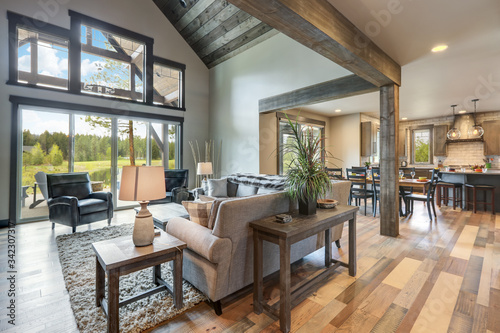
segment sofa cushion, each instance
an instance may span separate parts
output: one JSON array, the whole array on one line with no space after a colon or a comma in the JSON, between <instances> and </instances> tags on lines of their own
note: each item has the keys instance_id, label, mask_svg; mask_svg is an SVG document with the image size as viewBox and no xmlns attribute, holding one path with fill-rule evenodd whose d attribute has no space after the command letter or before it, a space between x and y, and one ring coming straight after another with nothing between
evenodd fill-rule
<instances>
[{"instance_id":1,"label":"sofa cushion","mask_svg":"<svg viewBox=\"0 0 500 333\"><path fill-rule=\"evenodd\" d=\"M182 201L182 204L187 211L190 217L191 221L207 228L211 209L212 207L213 201L201 201L197 202L189 201Z\"/></svg>"},{"instance_id":2,"label":"sofa cushion","mask_svg":"<svg viewBox=\"0 0 500 333\"><path fill-rule=\"evenodd\" d=\"M108 210L108 202L103 200L97 199L82 199L78 200L78 205L80 210L80 214L83 215Z\"/></svg>"},{"instance_id":3,"label":"sofa cushion","mask_svg":"<svg viewBox=\"0 0 500 333\"><path fill-rule=\"evenodd\" d=\"M243 184L239 184L238 187L236 194L236 197L240 197L249 196L257 194L258 189L257 187Z\"/></svg>"},{"instance_id":4,"label":"sofa cushion","mask_svg":"<svg viewBox=\"0 0 500 333\"><path fill-rule=\"evenodd\" d=\"M224 197L228 196L227 191L227 180L228 179L225 178L221 179L209 179L208 182L208 196L217 197L221 196Z\"/></svg>"},{"instance_id":5,"label":"sofa cushion","mask_svg":"<svg viewBox=\"0 0 500 333\"><path fill-rule=\"evenodd\" d=\"M213 229L218 213L220 205L223 204L221 203L228 200L232 200L229 198L218 198L213 202L212 206L208 222L208 227L209 229Z\"/></svg>"},{"instance_id":6,"label":"sofa cushion","mask_svg":"<svg viewBox=\"0 0 500 333\"><path fill-rule=\"evenodd\" d=\"M238 188L238 184L233 182L229 180L227 182L227 196L230 197L236 197L237 190Z\"/></svg>"}]
</instances>

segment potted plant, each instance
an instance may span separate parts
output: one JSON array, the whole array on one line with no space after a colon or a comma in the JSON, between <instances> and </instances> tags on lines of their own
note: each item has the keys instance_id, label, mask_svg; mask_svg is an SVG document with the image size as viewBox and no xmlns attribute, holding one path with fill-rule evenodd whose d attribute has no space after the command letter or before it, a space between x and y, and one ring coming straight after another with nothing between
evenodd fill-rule
<instances>
[{"instance_id":1,"label":"potted plant","mask_svg":"<svg viewBox=\"0 0 500 333\"><path fill-rule=\"evenodd\" d=\"M290 120L287 115L288 122L292 130L293 135L293 139L282 147L284 153L293 156L286 174L286 179L288 190L288 194L294 199L298 199L299 207L299 214L312 215L316 213L317 199L326 193L332 186L321 157L326 155L326 151L322 144L323 138L314 135L312 127L305 127L299 130L299 124Z\"/></svg>"}]
</instances>

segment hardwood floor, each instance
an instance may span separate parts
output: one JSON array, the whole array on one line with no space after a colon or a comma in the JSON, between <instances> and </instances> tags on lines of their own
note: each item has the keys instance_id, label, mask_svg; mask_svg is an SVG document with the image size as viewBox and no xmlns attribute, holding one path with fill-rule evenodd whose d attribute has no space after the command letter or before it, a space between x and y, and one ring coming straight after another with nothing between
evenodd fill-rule
<instances>
[{"instance_id":1,"label":"hardwood floor","mask_svg":"<svg viewBox=\"0 0 500 333\"><path fill-rule=\"evenodd\" d=\"M500 218L489 214L454 211L448 207L442 207L438 212L438 220L430 222L423 205L417 204L413 217L400 219L400 237L392 238L379 235L379 219L358 214L358 272L356 277L350 277L345 268L340 268L330 279L308 298L292 310L292 332L500 332ZM16 226L16 256L17 270L16 325L13 329L7 322L4 309L0 324L0 329L9 332L78 332L61 272L55 240L56 235L71 232L70 228L59 225L52 231L49 222L38 222ZM280 323L264 314L253 314L251 289L223 303L223 315L218 317L206 303L199 304L192 309L149 331L160 332L278 332ZM319 251L294 264L292 282L299 280L324 263L324 259ZM266 282L265 297L271 302L277 302L278 290L272 279ZM133 211L116 212L112 224L131 223ZM2 309L6 308L9 282L3 277L0 282ZM333 255L346 261L347 241L345 237L339 252L334 245ZM7 253L7 229L0 229L0 248L2 253ZM104 221L80 228L76 231L100 228L106 225ZM0 259L1 272L7 272L7 255Z\"/></svg>"}]
</instances>

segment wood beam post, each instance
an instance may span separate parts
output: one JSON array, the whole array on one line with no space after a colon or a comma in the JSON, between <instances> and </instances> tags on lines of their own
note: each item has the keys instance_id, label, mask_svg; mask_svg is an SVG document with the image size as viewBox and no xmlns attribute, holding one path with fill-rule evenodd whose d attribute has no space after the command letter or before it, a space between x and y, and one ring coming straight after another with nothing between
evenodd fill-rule
<instances>
[{"instance_id":1,"label":"wood beam post","mask_svg":"<svg viewBox=\"0 0 500 333\"><path fill-rule=\"evenodd\" d=\"M259 113L265 113L286 110L291 108L323 102L373 92L380 89L371 83L356 75L347 76L298 89L278 95L269 97L259 100Z\"/></svg>"},{"instance_id":2,"label":"wood beam post","mask_svg":"<svg viewBox=\"0 0 500 333\"><path fill-rule=\"evenodd\" d=\"M331 60L378 87L394 83L401 85L401 67L381 49L376 45L360 30L326 0L227 0L232 4L293 39Z\"/></svg>"},{"instance_id":3,"label":"wood beam post","mask_svg":"<svg viewBox=\"0 0 500 333\"><path fill-rule=\"evenodd\" d=\"M380 162L380 234L382 235L395 237L399 235L399 188L398 175L399 161L398 157L399 115L399 86L395 84L380 87L380 151L381 155Z\"/></svg>"}]
</instances>

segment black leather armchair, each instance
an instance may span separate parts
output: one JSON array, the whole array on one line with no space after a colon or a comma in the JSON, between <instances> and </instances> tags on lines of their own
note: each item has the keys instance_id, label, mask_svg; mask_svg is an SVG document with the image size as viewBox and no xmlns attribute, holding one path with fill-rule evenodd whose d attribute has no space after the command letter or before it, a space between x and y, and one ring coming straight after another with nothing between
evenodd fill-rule
<instances>
[{"instance_id":1,"label":"black leather armchair","mask_svg":"<svg viewBox=\"0 0 500 333\"><path fill-rule=\"evenodd\" d=\"M52 228L58 223L72 227L72 232L75 232L77 226L107 219L110 226L113 215L113 208L112 193L106 192L92 192L91 184L89 174L85 172L82 173L47 174L47 181L48 197L47 202L49 210L49 218L52 223Z\"/></svg>"},{"instance_id":2,"label":"black leather armchair","mask_svg":"<svg viewBox=\"0 0 500 333\"><path fill-rule=\"evenodd\" d=\"M180 203L184 200L188 200L189 196L189 193L187 189L189 176L189 169L164 169L165 179L166 197L162 199L150 201L150 205L172 202Z\"/></svg>"}]
</instances>

